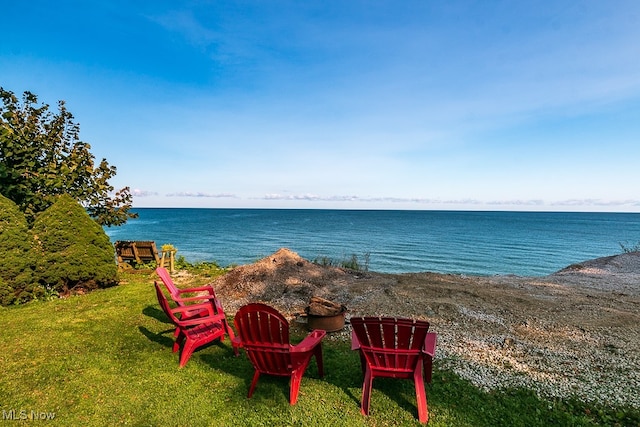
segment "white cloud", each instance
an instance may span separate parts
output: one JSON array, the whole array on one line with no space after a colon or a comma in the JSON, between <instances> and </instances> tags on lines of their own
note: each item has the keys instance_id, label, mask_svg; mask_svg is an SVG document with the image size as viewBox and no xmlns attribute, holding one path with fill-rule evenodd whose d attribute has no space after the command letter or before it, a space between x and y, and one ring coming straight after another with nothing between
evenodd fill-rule
<instances>
[{"instance_id":1,"label":"white cloud","mask_svg":"<svg viewBox=\"0 0 640 427\"><path fill-rule=\"evenodd\" d=\"M610 206L614 207L618 206L640 206L640 200L629 199L627 200L612 200L590 199L569 199L551 203L551 205L556 206Z\"/></svg>"},{"instance_id":2,"label":"white cloud","mask_svg":"<svg viewBox=\"0 0 640 427\"><path fill-rule=\"evenodd\" d=\"M361 201L362 199L356 196L321 196L313 194L284 195L275 193L267 194L261 199L268 200L296 200L319 201Z\"/></svg>"},{"instance_id":3,"label":"white cloud","mask_svg":"<svg viewBox=\"0 0 640 427\"><path fill-rule=\"evenodd\" d=\"M131 195L135 197L146 197L157 196L158 194L157 192L153 191L144 190L138 189L134 189L132 190L131 191Z\"/></svg>"},{"instance_id":4,"label":"white cloud","mask_svg":"<svg viewBox=\"0 0 640 427\"><path fill-rule=\"evenodd\" d=\"M270 193L261 198L265 200L302 201L341 202L385 203L407 203L437 205L491 205L514 206L540 206L546 203L542 200L497 200L487 201L467 198L463 199L445 199L413 197L362 197L354 195L338 195L322 196L315 194L288 194Z\"/></svg>"},{"instance_id":5,"label":"white cloud","mask_svg":"<svg viewBox=\"0 0 640 427\"><path fill-rule=\"evenodd\" d=\"M227 193L214 194L202 192L177 192L175 193L170 193L165 196L170 197L185 197L206 198L236 198L236 195Z\"/></svg>"}]
</instances>

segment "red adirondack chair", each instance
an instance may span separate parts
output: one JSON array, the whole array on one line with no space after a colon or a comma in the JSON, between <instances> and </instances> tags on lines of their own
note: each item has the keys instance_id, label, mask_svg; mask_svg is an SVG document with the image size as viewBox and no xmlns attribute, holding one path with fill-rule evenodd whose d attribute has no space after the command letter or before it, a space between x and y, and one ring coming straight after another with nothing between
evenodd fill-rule
<instances>
[{"instance_id":1,"label":"red adirondack chair","mask_svg":"<svg viewBox=\"0 0 640 427\"><path fill-rule=\"evenodd\" d=\"M176 325L176 338L173 347L173 353L181 349L179 359L179 366L182 367L186 364L192 354L196 349L217 339L223 340L226 332L227 334L227 322L224 313L218 310L214 300L204 300L200 303L187 306L179 306L172 308L167 298L156 281L154 284L158 301L163 310L167 316ZM189 313L197 313L197 316L188 316Z\"/></svg>"},{"instance_id":2,"label":"red adirondack chair","mask_svg":"<svg viewBox=\"0 0 640 427\"><path fill-rule=\"evenodd\" d=\"M168 271L164 267L159 267L155 269L162 282L171 296L171 299L180 307L187 307L178 317L182 320L187 320L207 315L208 311L198 307L196 303L200 303L209 300L215 305L216 313L224 315L224 311L221 302L216 296L215 292L212 286L208 285L192 288L180 289L174 283ZM232 340L235 334L230 327L225 317L223 322L225 331ZM178 336L180 332L178 326L175 331L174 336ZM196 294L192 296L182 296L188 294ZM235 346L233 350L237 353Z\"/></svg>"},{"instance_id":3,"label":"red adirondack chair","mask_svg":"<svg viewBox=\"0 0 640 427\"><path fill-rule=\"evenodd\" d=\"M289 339L289 324L282 314L275 309L267 305L259 303L251 303L240 308L235 317L234 322L237 334L236 345L244 348L255 369L254 375L248 393L248 398L252 396L259 378L260 374L265 374L290 377L290 388L289 401L291 405L296 403L302 377L310 361L311 357L315 356L320 377L324 377L322 351L322 340L327 332L323 330L315 330L309 333L303 341L296 345L291 345Z\"/></svg>"},{"instance_id":4,"label":"red adirondack chair","mask_svg":"<svg viewBox=\"0 0 640 427\"><path fill-rule=\"evenodd\" d=\"M369 415L372 384L375 377L385 377L407 379L412 379L415 384L418 412L420 422L424 423L428 422L428 411L425 387L423 379L423 370L427 383L431 382L432 368L432 358L434 357L437 337L436 333L428 332L429 325L428 321L385 317L352 317L350 321L352 326L352 350L359 350L364 376L361 409L362 414Z\"/></svg>"}]
</instances>

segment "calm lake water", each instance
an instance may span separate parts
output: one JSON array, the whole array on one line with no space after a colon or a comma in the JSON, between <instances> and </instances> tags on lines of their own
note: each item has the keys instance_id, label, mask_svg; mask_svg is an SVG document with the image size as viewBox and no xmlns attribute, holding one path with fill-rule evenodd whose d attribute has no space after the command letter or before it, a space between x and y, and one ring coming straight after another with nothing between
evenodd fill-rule
<instances>
[{"instance_id":1,"label":"calm lake water","mask_svg":"<svg viewBox=\"0 0 640 427\"><path fill-rule=\"evenodd\" d=\"M630 247L640 242L640 214L632 213L489 212L445 211L239 209L144 208L135 210L140 217L120 227L105 228L113 243L118 240L154 240L158 248L167 243L173 244L188 261L214 261L222 266L251 263L285 246L310 261L324 257L339 261L356 256L361 265L368 261L369 270L394 273L429 271L447 273L482 275L513 274L527 276L547 275L574 263L622 252L620 242Z\"/></svg>"}]
</instances>

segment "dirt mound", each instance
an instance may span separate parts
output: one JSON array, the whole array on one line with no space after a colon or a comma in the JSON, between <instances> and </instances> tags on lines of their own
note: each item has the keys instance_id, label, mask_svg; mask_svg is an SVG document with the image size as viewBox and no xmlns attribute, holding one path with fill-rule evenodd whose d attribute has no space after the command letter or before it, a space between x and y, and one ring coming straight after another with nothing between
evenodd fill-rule
<instances>
[{"instance_id":1,"label":"dirt mound","mask_svg":"<svg viewBox=\"0 0 640 427\"><path fill-rule=\"evenodd\" d=\"M339 284L351 280L353 275L343 269L329 266L321 266L305 260L296 253L286 248L281 248L276 252L260 260L253 264L238 266L214 282L217 291L232 301L226 305L232 304L234 308L250 302L266 302L287 313L301 312L308 303L312 296L318 296L330 299L335 296L335 289Z\"/></svg>"}]
</instances>

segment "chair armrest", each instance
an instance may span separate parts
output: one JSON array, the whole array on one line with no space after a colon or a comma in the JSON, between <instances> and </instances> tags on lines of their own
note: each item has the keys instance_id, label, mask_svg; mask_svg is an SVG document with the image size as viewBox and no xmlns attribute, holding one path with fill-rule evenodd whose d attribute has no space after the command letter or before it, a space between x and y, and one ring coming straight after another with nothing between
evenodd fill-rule
<instances>
[{"instance_id":1,"label":"chair armrest","mask_svg":"<svg viewBox=\"0 0 640 427\"><path fill-rule=\"evenodd\" d=\"M193 311L200 310L206 311L206 315L200 315L200 316L184 320L178 320L178 324L181 326L190 326L218 321L226 320L223 314L215 314L211 303L202 303L200 304L195 304L187 306L181 306L171 309L172 313L177 314L193 312Z\"/></svg>"},{"instance_id":2,"label":"chair armrest","mask_svg":"<svg viewBox=\"0 0 640 427\"><path fill-rule=\"evenodd\" d=\"M198 301L215 300L216 299L215 295L200 295L189 297L181 297L177 295L172 295L172 299L177 302L181 302L183 303L185 302Z\"/></svg>"},{"instance_id":3,"label":"chair armrest","mask_svg":"<svg viewBox=\"0 0 640 427\"><path fill-rule=\"evenodd\" d=\"M215 296L215 294L213 289L210 285L206 285L204 286L192 288L178 288L178 293L180 294L184 293L197 292L208 292L210 296L211 295Z\"/></svg>"},{"instance_id":4,"label":"chair armrest","mask_svg":"<svg viewBox=\"0 0 640 427\"><path fill-rule=\"evenodd\" d=\"M202 300L209 299L213 299L216 297L213 289L209 286L202 286L202 287L179 289L178 288L176 293L172 294L172 298L177 301L182 301L180 302L189 301ZM183 297L180 295L191 293L200 293L205 291L208 295L198 295L190 297Z\"/></svg>"},{"instance_id":5,"label":"chair armrest","mask_svg":"<svg viewBox=\"0 0 640 427\"><path fill-rule=\"evenodd\" d=\"M356 350L360 349L360 343L355 333L356 332L352 330L351 333L351 350Z\"/></svg>"},{"instance_id":6,"label":"chair armrest","mask_svg":"<svg viewBox=\"0 0 640 427\"><path fill-rule=\"evenodd\" d=\"M291 353L303 352L307 352L312 350L315 346L319 344L326 335L326 331L317 329L309 333L305 339L296 345L291 347Z\"/></svg>"},{"instance_id":7,"label":"chair armrest","mask_svg":"<svg viewBox=\"0 0 640 427\"><path fill-rule=\"evenodd\" d=\"M175 314L179 314L196 311L201 310L206 310L209 315L214 315L212 304L209 302L204 302L202 303L189 305L187 306L180 306L170 309Z\"/></svg>"},{"instance_id":8,"label":"chair armrest","mask_svg":"<svg viewBox=\"0 0 640 427\"><path fill-rule=\"evenodd\" d=\"M190 297L180 298L182 297L172 296L174 301L182 303L188 302L199 301L209 301L214 304L217 314L223 314L224 312L222 305L220 301L216 296L215 293L210 292L210 295L203 295ZM193 288L185 291L190 292L199 288ZM193 305L186 305L189 307L193 307Z\"/></svg>"},{"instance_id":9,"label":"chair armrest","mask_svg":"<svg viewBox=\"0 0 640 427\"><path fill-rule=\"evenodd\" d=\"M222 328L225 327L221 324L225 319L223 315L210 315L212 316L207 316L189 319L187 320L181 320L177 323L182 327L189 326L196 326L202 324L220 323Z\"/></svg>"},{"instance_id":10,"label":"chair armrest","mask_svg":"<svg viewBox=\"0 0 640 427\"><path fill-rule=\"evenodd\" d=\"M424 346L423 353L432 357L432 359L435 355L436 346L437 338L437 333L433 332L430 332L426 334Z\"/></svg>"}]
</instances>

